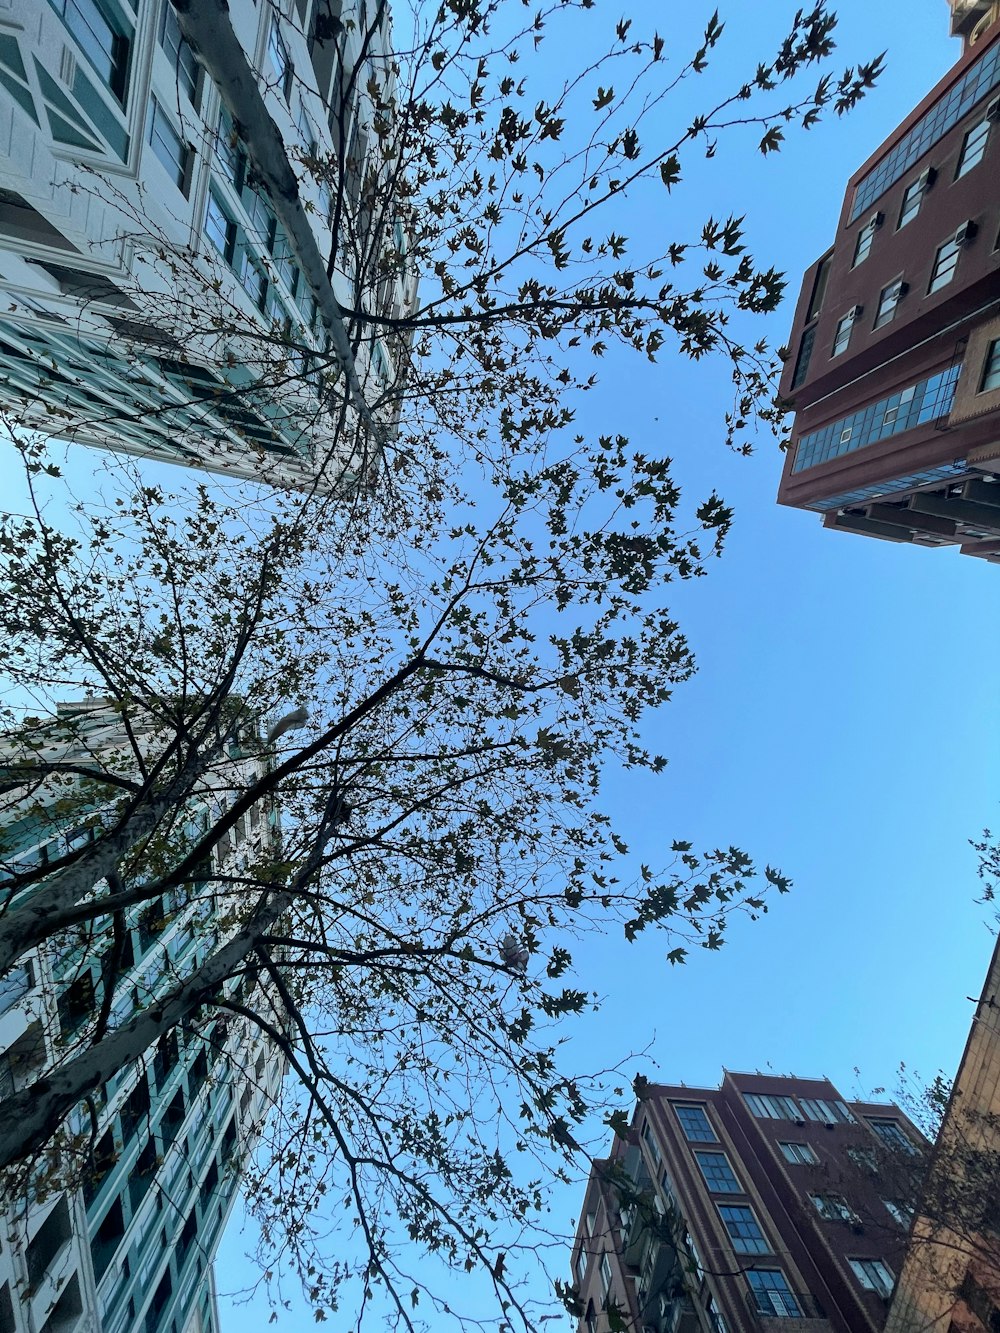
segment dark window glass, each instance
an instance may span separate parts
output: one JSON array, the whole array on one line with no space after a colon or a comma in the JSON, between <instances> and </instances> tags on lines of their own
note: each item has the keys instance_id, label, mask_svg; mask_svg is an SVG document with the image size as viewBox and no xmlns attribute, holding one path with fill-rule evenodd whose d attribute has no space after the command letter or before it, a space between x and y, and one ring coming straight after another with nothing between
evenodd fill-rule
<instances>
[{"instance_id":1,"label":"dark window glass","mask_svg":"<svg viewBox=\"0 0 1000 1333\"><path fill-rule=\"evenodd\" d=\"M760 1228L752 1209L742 1205L719 1205L719 1211L736 1252L748 1254L767 1254L771 1249Z\"/></svg>"},{"instance_id":2,"label":"dark window glass","mask_svg":"<svg viewBox=\"0 0 1000 1333\"><path fill-rule=\"evenodd\" d=\"M686 1138L691 1141L717 1142L717 1137L708 1119L705 1107L701 1105L689 1105L675 1104L674 1108Z\"/></svg>"},{"instance_id":3,"label":"dark window glass","mask_svg":"<svg viewBox=\"0 0 1000 1333\"><path fill-rule=\"evenodd\" d=\"M985 360L981 382L978 392L985 392L1000 388L1000 338L990 342Z\"/></svg>"},{"instance_id":4,"label":"dark window glass","mask_svg":"<svg viewBox=\"0 0 1000 1333\"><path fill-rule=\"evenodd\" d=\"M198 81L198 66L193 50L182 35L175 11L170 0L163 0L163 6L159 37L160 44L175 70L178 85L191 103L195 105Z\"/></svg>"},{"instance_id":5,"label":"dark window glass","mask_svg":"<svg viewBox=\"0 0 1000 1333\"><path fill-rule=\"evenodd\" d=\"M792 380L792 388L796 389L805 381L808 371L816 335L817 325L813 324L804 331L801 339Z\"/></svg>"},{"instance_id":6,"label":"dark window glass","mask_svg":"<svg viewBox=\"0 0 1000 1333\"><path fill-rule=\"evenodd\" d=\"M751 1269L746 1273L757 1312L764 1316L800 1318L801 1312L798 1302L788 1286L783 1273L779 1270L759 1269Z\"/></svg>"},{"instance_id":7,"label":"dark window glass","mask_svg":"<svg viewBox=\"0 0 1000 1333\"><path fill-rule=\"evenodd\" d=\"M733 1172L725 1153L699 1151L694 1154L709 1191L716 1193L743 1193L742 1187Z\"/></svg>"},{"instance_id":8,"label":"dark window glass","mask_svg":"<svg viewBox=\"0 0 1000 1333\"><path fill-rule=\"evenodd\" d=\"M150 101L146 130L146 140L179 189L186 195L188 183L188 172L191 151L171 123L154 96Z\"/></svg>"},{"instance_id":9,"label":"dark window glass","mask_svg":"<svg viewBox=\"0 0 1000 1333\"><path fill-rule=\"evenodd\" d=\"M988 119L984 119L968 131L964 137L963 144L956 170L956 179L964 175L982 160L985 152L990 131L991 123Z\"/></svg>"},{"instance_id":10,"label":"dark window glass","mask_svg":"<svg viewBox=\"0 0 1000 1333\"><path fill-rule=\"evenodd\" d=\"M96 0L53 0L54 6L83 52L117 100L124 103L127 87L130 34L119 22L111 10Z\"/></svg>"}]
</instances>

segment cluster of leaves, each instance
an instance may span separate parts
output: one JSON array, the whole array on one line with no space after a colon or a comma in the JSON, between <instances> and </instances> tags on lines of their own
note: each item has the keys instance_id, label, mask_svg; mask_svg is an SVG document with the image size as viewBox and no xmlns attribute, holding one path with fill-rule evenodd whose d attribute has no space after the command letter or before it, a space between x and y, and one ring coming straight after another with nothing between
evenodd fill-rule
<instances>
[{"instance_id":1,"label":"cluster of leaves","mask_svg":"<svg viewBox=\"0 0 1000 1333\"><path fill-rule=\"evenodd\" d=\"M628 200L651 183L669 204L692 154L714 155L717 136L749 127L765 153L778 145L781 127L849 109L877 74L872 65L768 101L831 54L833 18L822 6L797 16L775 59L670 137L660 124L671 94L709 70L724 26L712 15L692 56L668 62L663 37L638 38L627 19L569 75L537 59L550 34L572 33L591 1L549 3L522 27L499 0L447 0L393 45L381 1L333 98L334 150L303 153L295 171L333 193L327 276L350 273L356 302L339 313L355 354L382 338L393 366L388 383L352 375L337 347L247 314L221 268L141 230L141 208L116 195L136 253L160 275L145 337L119 326L116 343L140 376L153 338L170 337L169 364L194 347L230 371L235 354L255 380L227 419L275 399L311 442L317 465L350 457L354 484L293 492L201 486L170 492L118 457L87 500L52 502L61 478L48 443L24 432L36 402L7 421L23 460L28 511L0 528L8 582L0 613L9 658L0 969L75 933L103 951L97 1012L70 1035L50 1016L49 1065L3 1102L0 1164L16 1167L59 1139L74 1110L173 1029L227 1013L267 1034L292 1072L249 1185L275 1265L300 1274L320 1318L353 1298L359 1321L380 1291L399 1325L413 1328L420 1299L449 1314L409 1259L416 1240L454 1269L483 1272L507 1323L534 1326L509 1256L536 1251L545 1232L545 1182L569 1168L604 1086L561 1067L560 1023L598 998L573 984L572 945L585 932L664 930L671 963L695 946L717 950L733 914L757 915L788 881L735 848L698 852L677 840L663 868L637 868L598 799L609 763L658 774L666 762L644 743L643 722L693 671L692 653L666 601L673 582L701 576L733 519L718 494L686 509L670 461L619 436L576 432L577 396L595 381L592 366L613 342L646 358L722 354L736 387L728 441L744 450L757 422L780 429L767 344L733 332L778 305L783 279L746 253L742 217L727 216L639 258L622 232ZM129 972L125 935L151 910L163 927L198 919L204 947L124 1016L110 1005ZM115 434L114 403L81 416L68 396L54 425L60 435ZM83 695L106 723L99 742L53 704ZM43 826L53 837L45 866L24 859L15 831ZM362 106L380 149L352 161L350 124ZM258 724L304 708L309 722L267 745ZM314 42L339 46L349 30L320 6ZM247 123L236 127L251 169L264 173L264 152ZM423 306L394 302L396 285L418 270ZM225 100L239 78L198 49ZM179 432L175 398L140 411ZM271 831L232 854L254 812ZM185 428L193 441L222 403L218 394ZM290 236L299 199L270 200ZM59 841L69 813L88 839ZM280 808L283 834L258 816ZM349 1238L328 1241L335 1216Z\"/></svg>"}]
</instances>

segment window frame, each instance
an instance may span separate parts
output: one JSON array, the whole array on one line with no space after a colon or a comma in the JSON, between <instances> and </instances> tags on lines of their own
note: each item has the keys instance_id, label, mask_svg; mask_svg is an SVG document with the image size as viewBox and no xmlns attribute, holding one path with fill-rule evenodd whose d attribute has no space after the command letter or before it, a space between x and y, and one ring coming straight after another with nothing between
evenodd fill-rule
<instances>
[{"instance_id":1,"label":"window frame","mask_svg":"<svg viewBox=\"0 0 1000 1333\"><path fill-rule=\"evenodd\" d=\"M146 146L152 149L154 155L185 198L189 195L192 171L193 149L174 126L172 121L155 95L150 94L143 139ZM177 159L169 152L167 134L170 141L175 142L178 149ZM164 149L163 153L157 149L158 144ZM162 132L165 126L167 136Z\"/></svg>"},{"instance_id":2,"label":"window frame","mask_svg":"<svg viewBox=\"0 0 1000 1333\"><path fill-rule=\"evenodd\" d=\"M835 1123L856 1123L855 1118L846 1105L842 1100L830 1101L824 1098L799 1098L804 1118L822 1124Z\"/></svg>"},{"instance_id":3,"label":"window frame","mask_svg":"<svg viewBox=\"0 0 1000 1333\"><path fill-rule=\"evenodd\" d=\"M288 46L281 31L277 15L272 14L266 50L268 58L277 77L285 101L289 103L294 79L294 66Z\"/></svg>"},{"instance_id":4,"label":"window frame","mask_svg":"<svg viewBox=\"0 0 1000 1333\"><path fill-rule=\"evenodd\" d=\"M917 1155L920 1150L912 1143L899 1120L893 1117L868 1117L868 1124L884 1148L895 1149L901 1149L911 1155Z\"/></svg>"},{"instance_id":5,"label":"window frame","mask_svg":"<svg viewBox=\"0 0 1000 1333\"><path fill-rule=\"evenodd\" d=\"M753 1209L749 1204L717 1204L717 1209L728 1236L734 1252L738 1254L765 1255L774 1253ZM748 1232L752 1229L755 1235L743 1235L739 1232L741 1227L747 1228ZM739 1218L726 1216L728 1214L742 1214ZM734 1233L733 1226L737 1228Z\"/></svg>"},{"instance_id":6,"label":"window frame","mask_svg":"<svg viewBox=\"0 0 1000 1333\"><path fill-rule=\"evenodd\" d=\"M237 224L214 191L210 189L207 198L202 230L203 234L226 264L232 266L235 258L237 235ZM220 247L213 231L210 227L210 218L213 212L213 205L215 212L225 225L222 230L224 234L224 244Z\"/></svg>"},{"instance_id":7,"label":"window frame","mask_svg":"<svg viewBox=\"0 0 1000 1333\"><path fill-rule=\"evenodd\" d=\"M919 214L925 196L933 180L931 169L927 168L905 187L902 197L896 228L896 232L910 223Z\"/></svg>"},{"instance_id":8,"label":"window frame","mask_svg":"<svg viewBox=\"0 0 1000 1333\"><path fill-rule=\"evenodd\" d=\"M581 1287L585 1284L589 1263L589 1256L584 1245L581 1244L574 1262L574 1272L579 1286Z\"/></svg>"},{"instance_id":9,"label":"window frame","mask_svg":"<svg viewBox=\"0 0 1000 1333\"><path fill-rule=\"evenodd\" d=\"M707 1105L703 1103L681 1103L673 1102L672 1106L685 1138L689 1142L719 1143L719 1139L712 1125L707 1112ZM701 1116L704 1122L705 1133L692 1133L690 1125L686 1123L681 1114L682 1111L689 1111Z\"/></svg>"},{"instance_id":10,"label":"window frame","mask_svg":"<svg viewBox=\"0 0 1000 1333\"><path fill-rule=\"evenodd\" d=\"M856 1279L865 1290L869 1290L886 1299L891 1296L895 1283L895 1274L883 1260L875 1257L848 1257L848 1263ZM884 1274L888 1275L888 1284L884 1280L881 1274L872 1274L871 1269L881 1269Z\"/></svg>"},{"instance_id":11,"label":"window frame","mask_svg":"<svg viewBox=\"0 0 1000 1333\"><path fill-rule=\"evenodd\" d=\"M607 1251L603 1251L601 1256L599 1268L600 1283L602 1292L603 1299L607 1300L613 1284L613 1274L610 1259Z\"/></svg>"},{"instance_id":12,"label":"window frame","mask_svg":"<svg viewBox=\"0 0 1000 1333\"><path fill-rule=\"evenodd\" d=\"M794 1164L817 1165L820 1159L809 1142L793 1141L779 1141L779 1147L786 1162ZM794 1150L790 1154L787 1149ZM806 1155L799 1155L803 1151Z\"/></svg>"},{"instance_id":13,"label":"window frame","mask_svg":"<svg viewBox=\"0 0 1000 1333\"><path fill-rule=\"evenodd\" d=\"M927 295L934 294L952 282L956 274L962 246L954 233L936 248L927 289Z\"/></svg>"},{"instance_id":14,"label":"window frame","mask_svg":"<svg viewBox=\"0 0 1000 1333\"><path fill-rule=\"evenodd\" d=\"M861 1219L844 1196L836 1193L809 1193L809 1197L819 1217L825 1221L846 1222L850 1224L857 1224Z\"/></svg>"},{"instance_id":15,"label":"window frame","mask_svg":"<svg viewBox=\"0 0 1000 1333\"><path fill-rule=\"evenodd\" d=\"M660 1169L662 1161L662 1154L654 1131L648 1117L644 1117L640 1136L647 1146L656 1171ZM384 355L377 340L372 344L372 360L374 365L376 349L382 355L382 365L386 365ZM375 365L375 370L380 379L384 378L379 372L379 367Z\"/></svg>"},{"instance_id":16,"label":"window frame","mask_svg":"<svg viewBox=\"0 0 1000 1333\"><path fill-rule=\"evenodd\" d=\"M992 121L985 115L979 122L969 128L964 135L956 167L954 179L958 180L970 171L982 161L986 152L992 126Z\"/></svg>"},{"instance_id":17,"label":"window frame","mask_svg":"<svg viewBox=\"0 0 1000 1333\"><path fill-rule=\"evenodd\" d=\"M785 1120L793 1122L801 1118L801 1112L795 1099L787 1095L768 1093L753 1093L744 1091L742 1094L744 1103L755 1119Z\"/></svg>"},{"instance_id":18,"label":"window frame","mask_svg":"<svg viewBox=\"0 0 1000 1333\"><path fill-rule=\"evenodd\" d=\"M992 340L988 343L981 373L977 394L987 393L1000 389L1000 338Z\"/></svg>"},{"instance_id":19,"label":"window frame","mask_svg":"<svg viewBox=\"0 0 1000 1333\"><path fill-rule=\"evenodd\" d=\"M723 1151L695 1150L693 1154L705 1185L709 1193L730 1195L747 1193L733 1170L727 1154ZM702 1159L706 1156L721 1158L724 1165L707 1168ZM726 1172L733 1183L733 1187L716 1187L718 1182L726 1178Z\"/></svg>"},{"instance_id":20,"label":"window frame","mask_svg":"<svg viewBox=\"0 0 1000 1333\"><path fill-rule=\"evenodd\" d=\"M877 330L884 327L894 319L899 303L907 292L907 286L902 274L884 286L880 292L872 329Z\"/></svg>"},{"instance_id":21,"label":"window frame","mask_svg":"<svg viewBox=\"0 0 1000 1333\"><path fill-rule=\"evenodd\" d=\"M857 234L854 254L851 266L852 270L864 262L870 255L875 234L881 225L882 213L875 212L859 230Z\"/></svg>"},{"instance_id":22,"label":"window frame","mask_svg":"<svg viewBox=\"0 0 1000 1333\"><path fill-rule=\"evenodd\" d=\"M100 78L103 84L122 107L126 105L131 70L134 30L124 27L114 8L98 0L52 0L55 11L87 61ZM88 15L96 17L110 35L110 49L103 44ZM107 67L95 57L95 48L106 57ZM75 14L75 21L68 16L71 11ZM92 42L86 40L88 34Z\"/></svg>"},{"instance_id":23,"label":"window frame","mask_svg":"<svg viewBox=\"0 0 1000 1333\"><path fill-rule=\"evenodd\" d=\"M898 1225L905 1230L909 1230L913 1220L915 1210L901 1201L883 1198L881 1201L889 1214Z\"/></svg>"},{"instance_id":24,"label":"window frame","mask_svg":"<svg viewBox=\"0 0 1000 1333\"><path fill-rule=\"evenodd\" d=\"M856 313L857 307L853 307L839 319L835 327L835 334L829 359L834 359L848 350L855 325L859 321Z\"/></svg>"},{"instance_id":25,"label":"window frame","mask_svg":"<svg viewBox=\"0 0 1000 1333\"><path fill-rule=\"evenodd\" d=\"M783 1269L779 1268L750 1268L745 1270L749 1289L756 1306L757 1313L765 1317L792 1318L803 1318L800 1303L788 1283ZM778 1277L779 1282L763 1282L758 1285L754 1284L754 1276L764 1277L765 1275ZM766 1296L769 1308L765 1309L761 1301ZM781 1309L777 1306L776 1301L780 1303Z\"/></svg>"},{"instance_id":26,"label":"window frame","mask_svg":"<svg viewBox=\"0 0 1000 1333\"><path fill-rule=\"evenodd\" d=\"M177 86L183 90L193 108L199 107L202 69L192 48L181 32L171 0L162 0L162 7L157 36L158 44L174 70Z\"/></svg>"}]
</instances>

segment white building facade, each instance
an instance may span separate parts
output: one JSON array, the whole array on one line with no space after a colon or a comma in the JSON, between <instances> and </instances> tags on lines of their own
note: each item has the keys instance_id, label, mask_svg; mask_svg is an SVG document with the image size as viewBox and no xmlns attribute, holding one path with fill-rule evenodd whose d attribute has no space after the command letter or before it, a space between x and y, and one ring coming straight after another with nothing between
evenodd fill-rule
<instances>
[{"instance_id":1,"label":"white building facade","mask_svg":"<svg viewBox=\"0 0 1000 1333\"><path fill-rule=\"evenodd\" d=\"M82 1160L71 1167L49 1157L38 1162L27 1193L0 1200L0 1332L5 1333L218 1333L212 1262L237 1194L239 1176L279 1091L284 1063L272 1044L240 1017L214 1012L200 1022L165 1033L155 1048L108 1080L70 1124L90 1142ZM112 946L110 919L104 916L84 933L66 932L46 947L30 951L0 983L0 1115L4 1098L87 1045L105 993L102 961ZM126 912L124 944L113 985L110 1028L151 1003L210 952L226 928L227 906L211 882L193 885ZM0 830L3 873L45 864L92 837L99 812L83 803L67 818L65 787L57 804L7 793ZM229 875L272 853L280 833L277 808L257 805L217 847L213 861ZM121 728L100 704L59 711L72 721L73 740L40 753L86 764L121 741ZM213 811L261 770L261 746L249 755L233 752L185 813L181 832L196 838ZM4 745L0 764L9 765L17 752ZM79 1184L67 1189L67 1170Z\"/></svg>"},{"instance_id":2,"label":"white building facade","mask_svg":"<svg viewBox=\"0 0 1000 1333\"><path fill-rule=\"evenodd\" d=\"M0 0L0 395L13 421L64 438L291 487L318 483L329 492L371 482L379 464L380 439L394 428L407 348L404 340L372 331L357 310L398 317L415 309L416 282L408 266L406 220L371 202L392 190L387 141L374 128L393 86L388 15L360 0L234 0L228 14L244 61L293 171L328 286L304 280L302 258L259 176L226 96L197 60L169 0Z\"/></svg>"}]
</instances>

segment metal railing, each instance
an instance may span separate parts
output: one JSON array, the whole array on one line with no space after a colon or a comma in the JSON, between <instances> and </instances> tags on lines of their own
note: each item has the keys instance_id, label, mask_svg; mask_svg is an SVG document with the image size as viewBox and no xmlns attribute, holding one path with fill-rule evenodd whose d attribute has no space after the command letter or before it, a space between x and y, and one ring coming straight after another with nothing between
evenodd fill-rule
<instances>
[{"instance_id":1,"label":"metal railing","mask_svg":"<svg viewBox=\"0 0 1000 1333\"><path fill-rule=\"evenodd\" d=\"M752 1288L746 1292L746 1303L751 1313L759 1319L821 1319L826 1317L823 1308L817 1299L809 1293L795 1291L772 1289L756 1290Z\"/></svg>"}]
</instances>

